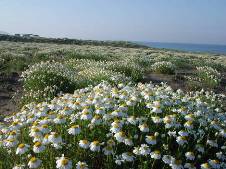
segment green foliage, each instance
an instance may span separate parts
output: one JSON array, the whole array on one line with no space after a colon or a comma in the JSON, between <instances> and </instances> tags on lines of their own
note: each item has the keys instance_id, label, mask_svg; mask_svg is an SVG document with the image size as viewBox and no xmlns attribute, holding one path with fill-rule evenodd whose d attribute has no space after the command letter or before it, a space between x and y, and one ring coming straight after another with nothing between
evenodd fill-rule
<instances>
[{"instance_id":1,"label":"green foliage","mask_svg":"<svg viewBox=\"0 0 226 169\"><path fill-rule=\"evenodd\" d=\"M205 67L197 67L196 70L195 75L187 77L188 81L189 82L187 82L192 89L196 89L205 88L213 89L219 86L221 79L221 75L217 70L207 66L203 66Z\"/></svg>"},{"instance_id":2,"label":"green foliage","mask_svg":"<svg viewBox=\"0 0 226 169\"><path fill-rule=\"evenodd\" d=\"M151 67L152 71L156 73L167 74L174 74L176 69L175 67L176 66L171 63L172 62L161 61L163 62L158 62L154 63Z\"/></svg>"}]
</instances>

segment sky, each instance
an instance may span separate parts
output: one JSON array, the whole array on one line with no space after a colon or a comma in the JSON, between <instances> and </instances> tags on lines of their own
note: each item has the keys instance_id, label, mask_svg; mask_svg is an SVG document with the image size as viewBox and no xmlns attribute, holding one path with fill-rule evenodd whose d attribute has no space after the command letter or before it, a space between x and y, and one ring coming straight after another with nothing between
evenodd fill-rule
<instances>
[{"instance_id":1,"label":"sky","mask_svg":"<svg viewBox=\"0 0 226 169\"><path fill-rule=\"evenodd\" d=\"M146 41L157 42L195 43L212 44L226 44L226 0L0 0L0 31L4 31L10 33L32 33L47 37L64 37L81 39L112 40Z\"/></svg>"}]
</instances>

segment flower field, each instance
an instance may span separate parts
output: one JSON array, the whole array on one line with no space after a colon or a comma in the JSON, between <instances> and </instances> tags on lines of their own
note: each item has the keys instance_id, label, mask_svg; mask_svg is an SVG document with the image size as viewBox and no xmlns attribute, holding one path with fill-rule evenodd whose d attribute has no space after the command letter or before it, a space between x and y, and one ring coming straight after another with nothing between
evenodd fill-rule
<instances>
[{"instance_id":1,"label":"flower field","mask_svg":"<svg viewBox=\"0 0 226 169\"><path fill-rule=\"evenodd\" d=\"M7 169L39 168L44 169L69 169L73 168L80 169L110 169L114 168L165 169L208 169L212 168L226 169L226 107L225 87L222 82L223 76L226 71L226 60L224 55L212 56L208 54L199 54L143 48L127 48L106 46L78 45L59 45L53 44L0 42L0 72L6 75L16 71L20 74L22 86L21 95L18 103L20 107L19 111L4 117L4 121L0 125L0 168ZM147 74L155 73L176 78L177 73L183 70L193 72L182 77L185 85L198 88L185 88L188 90L174 89L166 83L144 83L144 78Z\"/></svg>"}]
</instances>

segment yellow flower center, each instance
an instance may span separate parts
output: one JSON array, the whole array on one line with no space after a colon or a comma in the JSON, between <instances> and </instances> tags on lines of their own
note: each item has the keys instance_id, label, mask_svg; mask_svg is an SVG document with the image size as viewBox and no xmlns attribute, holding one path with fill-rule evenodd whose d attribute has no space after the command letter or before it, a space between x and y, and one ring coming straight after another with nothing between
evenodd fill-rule
<instances>
[{"instance_id":1,"label":"yellow flower center","mask_svg":"<svg viewBox=\"0 0 226 169\"><path fill-rule=\"evenodd\" d=\"M19 124L19 122L13 122L12 125L14 125L14 126Z\"/></svg>"},{"instance_id":2,"label":"yellow flower center","mask_svg":"<svg viewBox=\"0 0 226 169\"><path fill-rule=\"evenodd\" d=\"M155 150L154 153L156 154L160 154L160 151L159 150Z\"/></svg>"},{"instance_id":3,"label":"yellow flower center","mask_svg":"<svg viewBox=\"0 0 226 169\"><path fill-rule=\"evenodd\" d=\"M208 163L204 163L203 165L205 168L209 168L209 164Z\"/></svg>"},{"instance_id":4,"label":"yellow flower center","mask_svg":"<svg viewBox=\"0 0 226 169\"><path fill-rule=\"evenodd\" d=\"M82 140L83 144L88 144L88 141L86 140Z\"/></svg>"},{"instance_id":5,"label":"yellow flower center","mask_svg":"<svg viewBox=\"0 0 226 169\"><path fill-rule=\"evenodd\" d=\"M98 115L95 115L94 117L95 119L99 119L102 118Z\"/></svg>"},{"instance_id":6,"label":"yellow flower center","mask_svg":"<svg viewBox=\"0 0 226 169\"><path fill-rule=\"evenodd\" d=\"M79 125L72 125L71 128L79 128Z\"/></svg>"},{"instance_id":7,"label":"yellow flower center","mask_svg":"<svg viewBox=\"0 0 226 169\"><path fill-rule=\"evenodd\" d=\"M37 128L34 128L33 130L34 132L38 132L41 131Z\"/></svg>"},{"instance_id":8,"label":"yellow flower center","mask_svg":"<svg viewBox=\"0 0 226 169\"><path fill-rule=\"evenodd\" d=\"M82 113L84 115L88 115L89 114L87 110Z\"/></svg>"},{"instance_id":9,"label":"yellow flower center","mask_svg":"<svg viewBox=\"0 0 226 169\"><path fill-rule=\"evenodd\" d=\"M119 128L119 124L117 123L116 123L112 126L115 128Z\"/></svg>"},{"instance_id":10,"label":"yellow flower center","mask_svg":"<svg viewBox=\"0 0 226 169\"><path fill-rule=\"evenodd\" d=\"M99 143L99 141L93 141L94 146L95 145L98 145Z\"/></svg>"},{"instance_id":11,"label":"yellow flower center","mask_svg":"<svg viewBox=\"0 0 226 169\"><path fill-rule=\"evenodd\" d=\"M219 164L219 161L217 160L211 160L214 162L212 163Z\"/></svg>"},{"instance_id":12,"label":"yellow flower center","mask_svg":"<svg viewBox=\"0 0 226 169\"><path fill-rule=\"evenodd\" d=\"M34 157L33 157L29 160L33 163L34 163L38 160Z\"/></svg>"},{"instance_id":13,"label":"yellow flower center","mask_svg":"<svg viewBox=\"0 0 226 169\"><path fill-rule=\"evenodd\" d=\"M48 128L48 125L42 125L42 128Z\"/></svg>"},{"instance_id":14,"label":"yellow flower center","mask_svg":"<svg viewBox=\"0 0 226 169\"><path fill-rule=\"evenodd\" d=\"M156 137L154 136L146 136L151 140L156 140Z\"/></svg>"},{"instance_id":15,"label":"yellow flower center","mask_svg":"<svg viewBox=\"0 0 226 169\"><path fill-rule=\"evenodd\" d=\"M80 168L82 169L86 168L86 165L82 163L81 165L80 163Z\"/></svg>"},{"instance_id":16,"label":"yellow flower center","mask_svg":"<svg viewBox=\"0 0 226 169\"><path fill-rule=\"evenodd\" d=\"M180 160L175 160L175 164L177 165L181 165L182 161Z\"/></svg>"},{"instance_id":17,"label":"yellow flower center","mask_svg":"<svg viewBox=\"0 0 226 169\"><path fill-rule=\"evenodd\" d=\"M19 144L18 147L20 148L24 148L25 146L25 144L21 143L23 144Z\"/></svg>"},{"instance_id":18,"label":"yellow flower center","mask_svg":"<svg viewBox=\"0 0 226 169\"><path fill-rule=\"evenodd\" d=\"M183 140L187 140L187 137L185 136L181 136L182 141Z\"/></svg>"},{"instance_id":19,"label":"yellow flower center","mask_svg":"<svg viewBox=\"0 0 226 169\"><path fill-rule=\"evenodd\" d=\"M123 132L121 132L119 133L121 137L125 137L125 133Z\"/></svg>"},{"instance_id":20,"label":"yellow flower center","mask_svg":"<svg viewBox=\"0 0 226 169\"><path fill-rule=\"evenodd\" d=\"M57 119L58 118L59 119L63 119L65 117L62 115L58 115Z\"/></svg>"},{"instance_id":21,"label":"yellow flower center","mask_svg":"<svg viewBox=\"0 0 226 169\"><path fill-rule=\"evenodd\" d=\"M62 165L66 166L68 164L69 160L65 158L65 160L64 158L61 162Z\"/></svg>"},{"instance_id":22,"label":"yellow flower center","mask_svg":"<svg viewBox=\"0 0 226 169\"><path fill-rule=\"evenodd\" d=\"M7 141L12 143L13 142L16 140L12 139L8 139Z\"/></svg>"},{"instance_id":23,"label":"yellow flower center","mask_svg":"<svg viewBox=\"0 0 226 169\"><path fill-rule=\"evenodd\" d=\"M54 135L52 135L56 138L60 136L59 135L58 133L54 133Z\"/></svg>"},{"instance_id":24,"label":"yellow flower center","mask_svg":"<svg viewBox=\"0 0 226 169\"><path fill-rule=\"evenodd\" d=\"M35 145L36 147L40 147L42 145L41 142L36 142Z\"/></svg>"},{"instance_id":25,"label":"yellow flower center","mask_svg":"<svg viewBox=\"0 0 226 169\"><path fill-rule=\"evenodd\" d=\"M111 146L107 146L106 149L106 150L111 151L113 148Z\"/></svg>"},{"instance_id":26,"label":"yellow flower center","mask_svg":"<svg viewBox=\"0 0 226 169\"><path fill-rule=\"evenodd\" d=\"M142 127L147 128L149 126L147 124L143 124Z\"/></svg>"},{"instance_id":27,"label":"yellow flower center","mask_svg":"<svg viewBox=\"0 0 226 169\"><path fill-rule=\"evenodd\" d=\"M188 125L192 125L193 122L192 121L188 121L184 124Z\"/></svg>"},{"instance_id":28,"label":"yellow flower center","mask_svg":"<svg viewBox=\"0 0 226 169\"><path fill-rule=\"evenodd\" d=\"M71 109L68 107L64 107L64 111L65 109L66 111Z\"/></svg>"},{"instance_id":29,"label":"yellow flower center","mask_svg":"<svg viewBox=\"0 0 226 169\"><path fill-rule=\"evenodd\" d=\"M10 135L16 135L16 131L12 131L11 130Z\"/></svg>"}]
</instances>

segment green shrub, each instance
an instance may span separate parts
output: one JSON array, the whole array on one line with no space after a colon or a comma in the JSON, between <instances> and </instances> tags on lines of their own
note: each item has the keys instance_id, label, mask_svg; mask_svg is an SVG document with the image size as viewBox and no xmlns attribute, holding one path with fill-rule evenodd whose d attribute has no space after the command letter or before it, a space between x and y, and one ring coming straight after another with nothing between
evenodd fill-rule
<instances>
[{"instance_id":1,"label":"green shrub","mask_svg":"<svg viewBox=\"0 0 226 169\"><path fill-rule=\"evenodd\" d=\"M163 62L158 62L154 63L151 67L152 71L156 73L167 74L174 74L176 69L175 67L176 66L171 63L172 62L161 61Z\"/></svg>"},{"instance_id":2,"label":"green shrub","mask_svg":"<svg viewBox=\"0 0 226 169\"><path fill-rule=\"evenodd\" d=\"M186 77L188 81L187 80L188 85L194 89L206 88L213 89L219 86L221 79L221 75L217 70L207 66L202 66L204 67L197 67L196 70L195 74L192 76L190 76Z\"/></svg>"},{"instance_id":3,"label":"green shrub","mask_svg":"<svg viewBox=\"0 0 226 169\"><path fill-rule=\"evenodd\" d=\"M205 66L203 67L197 67L197 77L198 77L200 82L204 84L204 86L208 87L209 88L214 88L218 86L221 80L221 75L217 70L212 68L212 67Z\"/></svg>"}]
</instances>

